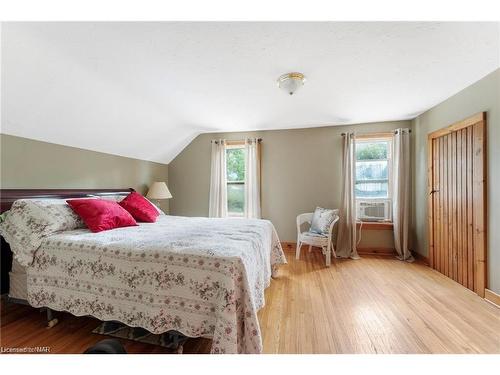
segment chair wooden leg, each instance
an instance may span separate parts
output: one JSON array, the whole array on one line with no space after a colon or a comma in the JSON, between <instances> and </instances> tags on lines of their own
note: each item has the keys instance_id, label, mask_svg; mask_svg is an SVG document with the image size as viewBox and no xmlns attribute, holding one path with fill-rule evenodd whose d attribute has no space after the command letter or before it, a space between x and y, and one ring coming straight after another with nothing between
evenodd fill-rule
<instances>
[{"instance_id":1,"label":"chair wooden leg","mask_svg":"<svg viewBox=\"0 0 500 375\"><path fill-rule=\"evenodd\" d=\"M329 267L330 267L331 263L331 252L329 251L327 251L326 256L326 266Z\"/></svg>"},{"instance_id":2,"label":"chair wooden leg","mask_svg":"<svg viewBox=\"0 0 500 375\"><path fill-rule=\"evenodd\" d=\"M301 242L299 241L297 241L296 254L296 259L298 260L300 258Z\"/></svg>"},{"instance_id":3,"label":"chair wooden leg","mask_svg":"<svg viewBox=\"0 0 500 375\"><path fill-rule=\"evenodd\" d=\"M334 245L333 244L332 242L331 244L331 252L334 258L338 258L337 257Z\"/></svg>"},{"instance_id":4,"label":"chair wooden leg","mask_svg":"<svg viewBox=\"0 0 500 375\"><path fill-rule=\"evenodd\" d=\"M332 244L331 246L331 241L329 241L327 246L326 255L326 265L328 268L331 264L331 250Z\"/></svg>"}]
</instances>

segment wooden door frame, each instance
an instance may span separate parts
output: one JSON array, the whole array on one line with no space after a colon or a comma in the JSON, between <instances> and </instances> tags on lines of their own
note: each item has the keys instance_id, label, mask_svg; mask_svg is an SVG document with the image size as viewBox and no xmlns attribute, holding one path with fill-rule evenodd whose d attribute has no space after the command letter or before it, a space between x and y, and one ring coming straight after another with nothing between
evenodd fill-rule
<instances>
[{"instance_id":1,"label":"wooden door frame","mask_svg":"<svg viewBox=\"0 0 500 375\"><path fill-rule=\"evenodd\" d=\"M473 154L473 200L474 204L473 215L473 230L474 262L475 276L474 291L480 296L484 298L487 281L487 192L487 152L486 147L487 143L486 112L481 112L448 126L428 134L428 166L427 170L428 186L428 244L429 264L434 269L434 220L433 216L434 206L434 200L432 195L433 185L433 139L446 135L473 125L480 124L480 131L472 133L476 144Z\"/></svg>"}]
</instances>

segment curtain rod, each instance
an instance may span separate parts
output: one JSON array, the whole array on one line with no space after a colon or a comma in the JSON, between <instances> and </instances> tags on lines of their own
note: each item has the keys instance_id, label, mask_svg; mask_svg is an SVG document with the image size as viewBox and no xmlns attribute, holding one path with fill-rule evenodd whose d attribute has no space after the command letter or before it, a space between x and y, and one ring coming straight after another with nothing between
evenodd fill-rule
<instances>
[{"instance_id":1,"label":"curtain rod","mask_svg":"<svg viewBox=\"0 0 500 375\"><path fill-rule=\"evenodd\" d=\"M228 143L235 142L240 142L244 143L245 141L245 139L241 140L224 140ZM211 142L213 142L217 144L219 143L219 140L211 140ZM257 138L257 142L261 142L262 140L262 138ZM252 138L247 138L250 139Z\"/></svg>"},{"instance_id":2,"label":"curtain rod","mask_svg":"<svg viewBox=\"0 0 500 375\"><path fill-rule=\"evenodd\" d=\"M368 133L360 133L356 135L364 135L368 136L373 134L374 135L382 133L390 133L392 132L390 131L386 132L382 132ZM342 134L341 132L341 136L344 136L348 134L348 133L343 132ZM397 134L398 132L398 130L395 130L391 133ZM411 129L407 129L410 134L412 132Z\"/></svg>"}]
</instances>

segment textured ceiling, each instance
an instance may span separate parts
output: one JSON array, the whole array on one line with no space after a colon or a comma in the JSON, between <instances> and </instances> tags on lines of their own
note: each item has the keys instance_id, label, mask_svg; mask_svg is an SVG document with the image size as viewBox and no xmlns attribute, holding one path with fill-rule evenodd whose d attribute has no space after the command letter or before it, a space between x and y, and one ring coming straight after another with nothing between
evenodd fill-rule
<instances>
[{"instance_id":1,"label":"textured ceiling","mask_svg":"<svg viewBox=\"0 0 500 375\"><path fill-rule=\"evenodd\" d=\"M197 135L205 132L310 127L392 120L410 119L459 91L499 67L499 23L390 23L374 22L337 23L206 23L134 22L127 23L2 23L2 133L141 159L168 163ZM276 77L289 71L303 72L307 78L305 86L292 97L276 88Z\"/></svg>"}]
</instances>

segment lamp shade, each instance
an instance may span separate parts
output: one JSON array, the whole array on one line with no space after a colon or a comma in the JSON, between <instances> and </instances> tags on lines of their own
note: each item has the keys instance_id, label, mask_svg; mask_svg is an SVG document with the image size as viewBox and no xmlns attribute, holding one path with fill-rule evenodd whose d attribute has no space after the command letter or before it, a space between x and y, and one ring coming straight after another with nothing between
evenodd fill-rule
<instances>
[{"instance_id":1,"label":"lamp shade","mask_svg":"<svg viewBox=\"0 0 500 375\"><path fill-rule=\"evenodd\" d=\"M284 74L279 77L277 81L278 83L278 87L286 91L289 95L293 95L296 91L304 85L305 79L304 74L296 72L291 73Z\"/></svg>"},{"instance_id":2,"label":"lamp shade","mask_svg":"<svg viewBox=\"0 0 500 375\"><path fill-rule=\"evenodd\" d=\"M156 200L161 199L167 199L172 198L172 196L165 182L154 182L149 189L146 196L147 198L156 199Z\"/></svg>"}]
</instances>

